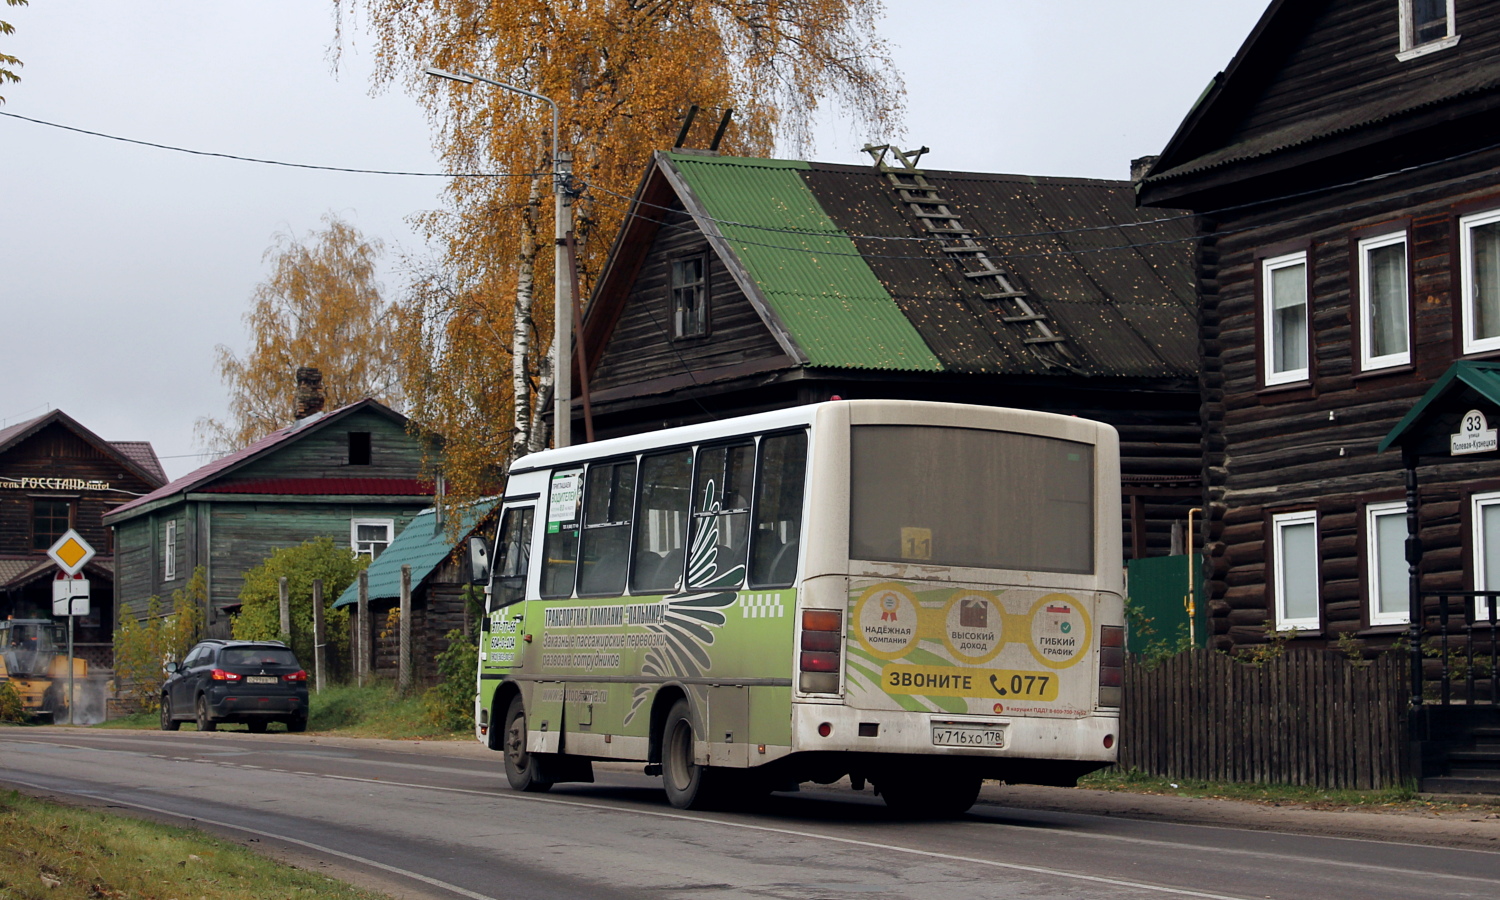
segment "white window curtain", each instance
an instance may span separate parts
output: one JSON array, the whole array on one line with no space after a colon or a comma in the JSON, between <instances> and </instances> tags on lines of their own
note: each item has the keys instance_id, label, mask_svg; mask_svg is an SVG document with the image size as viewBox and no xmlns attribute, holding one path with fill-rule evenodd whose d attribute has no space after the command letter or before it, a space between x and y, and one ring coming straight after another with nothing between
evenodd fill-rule
<instances>
[{"instance_id":1,"label":"white window curtain","mask_svg":"<svg viewBox=\"0 0 1500 900\"><path fill-rule=\"evenodd\" d=\"M1320 626L1319 605L1319 577L1317 561L1317 521L1315 511L1304 511L1273 516L1273 550L1276 629L1315 629Z\"/></svg>"},{"instance_id":2,"label":"white window curtain","mask_svg":"<svg viewBox=\"0 0 1500 900\"><path fill-rule=\"evenodd\" d=\"M1408 330L1408 266L1405 234L1400 234L1360 241L1362 328L1362 370L1405 364L1410 361Z\"/></svg>"},{"instance_id":3,"label":"white window curtain","mask_svg":"<svg viewBox=\"0 0 1500 900\"><path fill-rule=\"evenodd\" d=\"M1409 621L1408 573L1405 559L1406 507L1404 502L1371 504L1366 508L1367 576L1369 603L1369 624L1374 625L1404 624Z\"/></svg>"},{"instance_id":4,"label":"white window curtain","mask_svg":"<svg viewBox=\"0 0 1500 900\"><path fill-rule=\"evenodd\" d=\"M1266 365L1266 384L1276 384L1305 380L1309 375L1308 356L1309 343L1306 253L1300 253L1264 261Z\"/></svg>"}]
</instances>

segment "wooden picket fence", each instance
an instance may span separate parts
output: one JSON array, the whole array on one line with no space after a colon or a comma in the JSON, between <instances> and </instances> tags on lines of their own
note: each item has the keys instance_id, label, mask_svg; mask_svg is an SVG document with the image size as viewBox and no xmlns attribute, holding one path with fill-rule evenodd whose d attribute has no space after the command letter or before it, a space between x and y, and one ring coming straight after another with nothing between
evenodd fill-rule
<instances>
[{"instance_id":1,"label":"wooden picket fence","mask_svg":"<svg viewBox=\"0 0 1500 900\"><path fill-rule=\"evenodd\" d=\"M1407 703L1408 659L1392 653L1359 664L1338 653L1292 650L1254 665L1216 651L1201 649L1183 652L1149 667L1133 656L1126 659L1119 764L1161 777L1218 781L1292 784L1328 788L1376 789L1404 784L1408 774Z\"/></svg>"}]
</instances>

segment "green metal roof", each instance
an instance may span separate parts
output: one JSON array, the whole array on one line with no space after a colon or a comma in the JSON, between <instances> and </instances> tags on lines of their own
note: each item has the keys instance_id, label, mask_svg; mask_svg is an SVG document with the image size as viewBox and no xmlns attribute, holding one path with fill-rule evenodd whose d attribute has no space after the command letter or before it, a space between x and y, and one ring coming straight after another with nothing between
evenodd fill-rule
<instances>
[{"instance_id":1,"label":"green metal roof","mask_svg":"<svg viewBox=\"0 0 1500 900\"><path fill-rule=\"evenodd\" d=\"M1500 405L1500 363L1460 360L1453 363L1380 443L1376 452L1383 452L1392 446L1399 443L1412 432L1430 409L1439 399L1461 386L1467 385L1495 404Z\"/></svg>"},{"instance_id":2,"label":"green metal roof","mask_svg":"<svg viewBox=\"0 0 1500 900\"><path fill-rule=\"evenodd\" d=\"M368 568L368 595L371 600L399 598L400 592L400 572L402 565L410 565L413 590L452 553L455 546L446 527L435 525L435 511L430 507L418 514ZM460 534L467 536L499 501L488 501L469 507L460 513ZM357 603L358 585L357 579L335 600L334 609Z\"/></svg>"},{"instance_id":3,"label":"green metal roof","mask_svg":"<svg viewBox=\"0 0 1500 900\"><path fill-rule=\"evenodd\" d=\"M853 241L835 225L801 177L808 163L795 161L669 154L672 163L732 247L771 308L814 367L859 368L941 372L942 365L861 256ZM795 234L766 229L796 229Z\"/></svg>"}]
</instances>

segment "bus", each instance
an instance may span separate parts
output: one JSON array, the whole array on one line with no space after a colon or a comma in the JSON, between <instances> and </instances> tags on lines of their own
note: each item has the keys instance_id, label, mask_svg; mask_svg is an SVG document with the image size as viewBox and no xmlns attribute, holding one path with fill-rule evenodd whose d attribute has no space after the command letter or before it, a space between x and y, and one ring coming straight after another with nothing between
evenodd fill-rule
<instances>
[{"instance_id":1,"label":"bus","mask_svg":"<svg viewBox=\"0 0 1500 900\"><path fill-rule=\"evenodd\" d=\"M1042 412L916 401L837 400L536 453L515 462L503 494L494 541L475 539L476 581L487 584L475 705L475 737L502 754L508 782L519 791L544 791L557 782L593 781L593 761L637 761L659 777L673 807L700 808L808 782L870 785L893 809L912 814L952 814L972 806L983 780L1064 785L1115 760L1123 670L1124 615L1118 436L1109 424Z\"/></svg>"}]
</instances>

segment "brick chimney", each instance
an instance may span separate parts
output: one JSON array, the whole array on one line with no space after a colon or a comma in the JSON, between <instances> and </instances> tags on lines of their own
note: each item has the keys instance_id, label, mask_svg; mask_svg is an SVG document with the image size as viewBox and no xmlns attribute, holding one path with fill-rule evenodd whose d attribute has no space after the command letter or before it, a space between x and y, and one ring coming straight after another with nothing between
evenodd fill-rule
<instances>
[{"instance_id":1,"label":"brick chimney","mask_svg":"<svg viewBox=\"0 0 1500 900\"><path fill-rule=\"evenodd\" d=\"M294 418L300 420L320 412L324 409L325 397L321 372L315 367L303 366L296 369L296 385L294 405Z\"/></svg>"}]
</instances>

